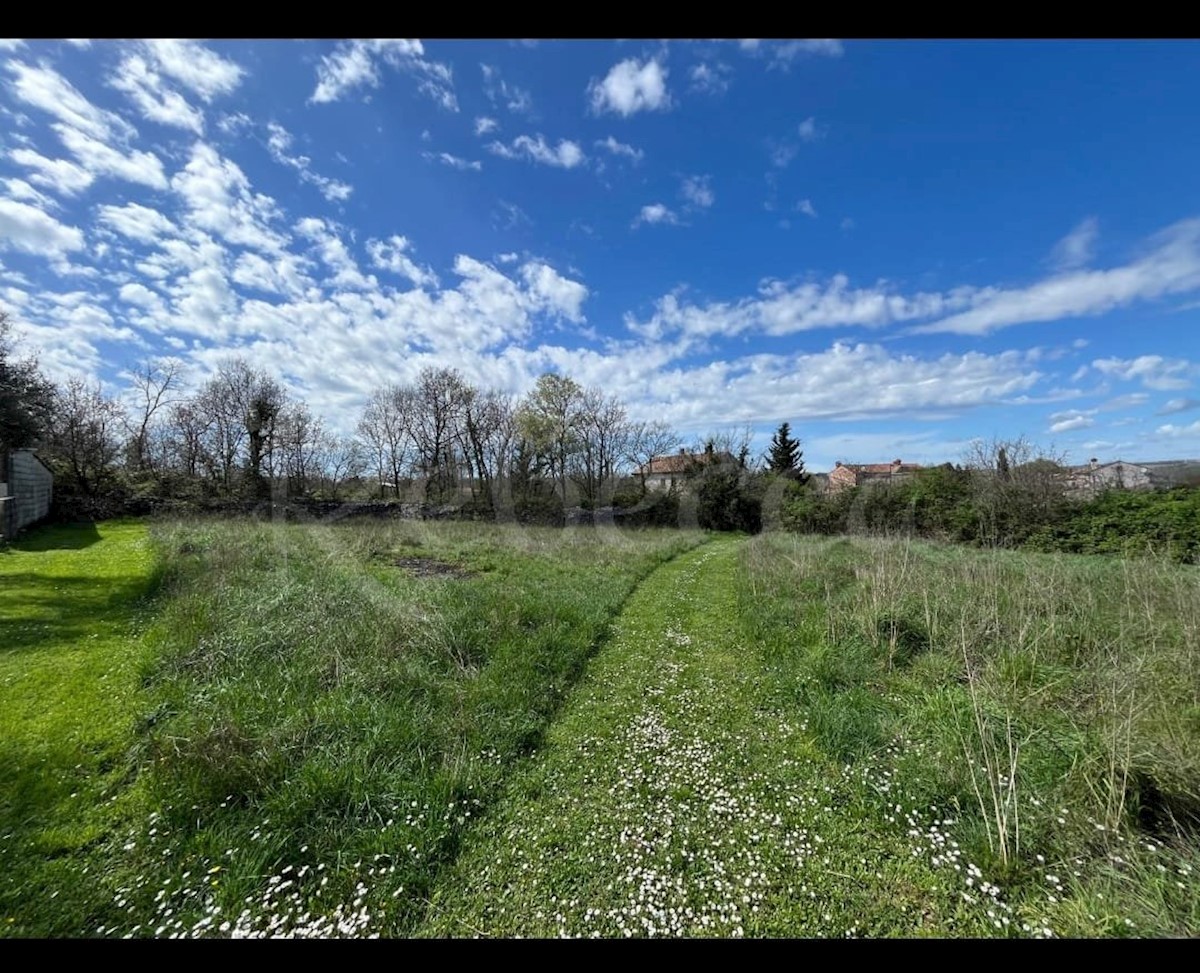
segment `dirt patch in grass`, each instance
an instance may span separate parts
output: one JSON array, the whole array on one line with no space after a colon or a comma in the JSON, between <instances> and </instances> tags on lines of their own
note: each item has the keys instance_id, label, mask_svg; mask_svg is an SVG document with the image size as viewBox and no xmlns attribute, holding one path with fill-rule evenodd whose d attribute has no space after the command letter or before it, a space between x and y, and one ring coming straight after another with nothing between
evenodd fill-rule
<instances>
[{"instance_id":1,"label":"dirt patch in grass","mask_svg":"<svg viewBox=\"0 0 1200 973\"><path fill-rule=\"evenodd\" d=\"M408 556L389 559L389 563L396 567L403 569L418 577L444 577L461 578L473 576L475 573L460 566L431 557L419 557Z\"/></svg>"}]
</instances>

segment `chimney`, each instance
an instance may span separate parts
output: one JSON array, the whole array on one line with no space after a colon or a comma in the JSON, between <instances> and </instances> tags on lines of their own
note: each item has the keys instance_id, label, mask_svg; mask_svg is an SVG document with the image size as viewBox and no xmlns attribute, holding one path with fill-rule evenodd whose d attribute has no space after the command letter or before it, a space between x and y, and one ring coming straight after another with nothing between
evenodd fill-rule
<instances>
[{"instance_id":1,"label":"chimney","mask_svg":"<svg viewBox=\"0 0 1200 973\"><path fill-rule=\"evenodd\" d=\"M902 460L898 458L893 461L893 466L898 467L902 465Z\"/></svg>"},{"instance_id":2,"label":"chimney","mask_svg":"<svg viewBox=\"0 0 1200 973\"><path fill-rule=\"evenodd\" d=\"M679 455L686 455L686 448L681 446L679 449Z\"/></svg>"},{"instance_id":3,"label":"chimney","mask_svg":"<svg viewBox=\"0 0 1200 973\"><path fill-rule=\"evenodd\" d=\"M836 461L835 464L835 468L840 468L844 464L840 461Z\"/></svg>"},{"instance_id":4,"label":"chimney","mask_svg":"<svg viewBox=\"0 0 1200 973\"><path fill-rule=\"evenodd\" d=\"M1089 460L1089 465L1091 470L1095 470L1098 466L1098 459L1094 457Z\"/></svg>"}]
</instances>

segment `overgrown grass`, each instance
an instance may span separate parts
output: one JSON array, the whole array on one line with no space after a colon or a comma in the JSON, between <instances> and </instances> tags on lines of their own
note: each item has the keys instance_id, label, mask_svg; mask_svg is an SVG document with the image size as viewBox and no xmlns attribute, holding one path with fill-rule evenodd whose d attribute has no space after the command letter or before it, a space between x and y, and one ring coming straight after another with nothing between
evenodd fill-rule
<instances>
[{"instance_id":1,"label":"overgrown grass","mask_svg":"<svg viewBox=\"0 0 1200 973\"><path fill-rule=\"evenodd\" d=\"M887 540L820 540L775 534L748 543L739 580L739 617L773 675L776 698L804 716L824 752L861 770L865 779L884 780L877 809L937 807L953 814L963 854L999 885L1026 926L1065 935L1199 935L1200 922L1200 710L1200 571L1166 562L980 551Z\"/></svg>"},{"instance_id":2,"label":"overgrown grass","mask_svg":"<svg viewBox=\"0 0 1200 973\"><path fill-rule=\"evenodd\" d=\"M68 934L83 931L82 918L107 906L107 899L95 880L105 858L99 850L114 823L128 810L129 750L133 742L131 714L138 707L138 666L145 655L136 633L148 610L147 596L157 580L156 563L144 527L135 523L109 522L98 526L43 528L0 550L0 935Z\"/></svg>"},{"instance_id":3,"label":"overgrown grass","mask_svg":"<svg viewBox=\"0 0 1200 973\"><path fill-rule=\"evenodd\" d=\"M953 819L910 807L879 808L877 786L888 787L887 779L831 759L815 742L804 711L778 694L775 677L742 631L737 611L738 540L724 538L658 572L631 599L614 628L614 635L549 733L546 749L518 775L437 889L422 936L922 936L1007 934L1016 930L1010 907L957 846Z\"/></svg>"},{"instance_id":4,"label":"overgrown grass","mask_svg":"<svg viewBox=\"0 0 1200 973\"><path fill-rule=\"evenodd\" d=\"M654 567L703 539L700 533L545 529L421 523L297 525L212 521L156 524L153 538L166 572L161 614L134 655L142 660L136 705L125 708L132 784L124 827L111 833L88 862L68 856L58 871L38 857L28 866L45 891L25 887L7 905L18 932L120 935L404 934L423 913L428 887L513 766L538 745L542 732L631 589ZM46 920L45 897L55 893L64 904L53 926ZM82 867L91 867L94 887L85 897L79 890Z\"/></svg>"}]
</instances>

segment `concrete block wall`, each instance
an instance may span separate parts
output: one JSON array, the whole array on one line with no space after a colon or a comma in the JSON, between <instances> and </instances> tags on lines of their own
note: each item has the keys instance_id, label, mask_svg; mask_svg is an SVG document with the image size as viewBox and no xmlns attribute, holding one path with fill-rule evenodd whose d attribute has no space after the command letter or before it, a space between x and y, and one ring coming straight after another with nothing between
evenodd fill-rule
<instances>
[{"instance_id":1,"label":"concrete block wall","mask_svg":"<svg viewBox=\"0 0 1200 973\"><path fill-rule=\"evenodd\" d=\"M7 495L0 502L0 532L7 538L15 537L21 529L45 517L49 513L53 488L53 476L31 450L14 450L8 454L5 473Z\"/></svg>"}]
</instances>

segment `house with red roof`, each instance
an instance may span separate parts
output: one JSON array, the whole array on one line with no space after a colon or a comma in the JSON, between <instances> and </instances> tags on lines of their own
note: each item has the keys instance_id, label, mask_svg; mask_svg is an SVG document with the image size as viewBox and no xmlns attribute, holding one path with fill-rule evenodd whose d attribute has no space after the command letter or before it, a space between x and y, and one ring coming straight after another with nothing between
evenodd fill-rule
<instances>
[{"instance_id":1,"label":"house with red roof","mask_svg":"<svg viewBox=\"0 0 1200 973\"><path fill-rule=\"evenodd\" d=\"M828 490L836 492L872 483L886 483L904 481L923 468L920 464L905 463L900 459L896 459L889 463L867 464L845 464L839 461L828 475Z\"/></svg>"}]
</instances>

